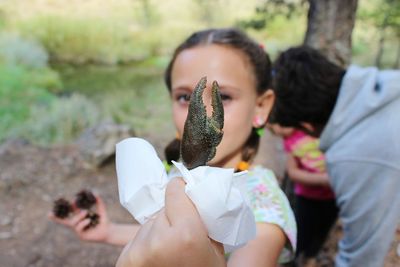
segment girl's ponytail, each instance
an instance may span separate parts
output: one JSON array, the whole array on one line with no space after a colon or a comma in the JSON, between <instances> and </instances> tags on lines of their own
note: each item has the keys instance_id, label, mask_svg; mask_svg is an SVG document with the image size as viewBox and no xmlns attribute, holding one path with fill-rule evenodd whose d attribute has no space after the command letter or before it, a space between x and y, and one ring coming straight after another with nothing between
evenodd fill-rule
<instances>
[{"instance_id":1,"label":"girl's ponytail","mask_svg":"<svg viewBox=\"0 0 400 267\"><path fill-rule=\"evenodd\" d=\"M251 132L249 137L244 145L242 152L242 161L251 164L255 157L258 151L260 141L260 137L258 133L256 128L253 128Z\"/></svg>"},{"instance_id":2,"label":"girl's ponytail","mask_svg":"<svg viewBox=\"0 0 400 267\"><path fill-rule=\"evenodd\" d=\"M167 145L164 151L166 161L168 165L172 165L172 160L174 161L178 161L180 156L180 139L176 138L175 138Z\"/></svg>"}]
</instances>

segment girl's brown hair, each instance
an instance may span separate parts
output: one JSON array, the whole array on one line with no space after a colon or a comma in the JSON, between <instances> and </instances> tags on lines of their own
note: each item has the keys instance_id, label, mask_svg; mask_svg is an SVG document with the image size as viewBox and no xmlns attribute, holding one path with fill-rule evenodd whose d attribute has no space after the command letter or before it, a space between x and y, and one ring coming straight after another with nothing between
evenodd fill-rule
<instances>
[{"instance_id":1,"label":"girl's brown hair","mask_svg":"<svg viewBox=\"0 0 400 267\"><path fill-rule=\"evenodd\" d=\"M180 45L176 49L164 75L164 80L170 93L171 91L171 74L173 66L177 56L184 50L200 46L204 46L214 44L222 45L236 49L242 52L248 59L253 69L256 80L256 90L258 95L262 94L270 88L271 80L271 62L268 55L261 46L246 35L246 34L239 30L234 28L226 28L222 29L211 29L195 32ZM242 152L242 161L251 162L254 158L257 152L259 144L259 136L254 128L246 142ZM174 139L166 148L165 155L168 163L170 164L172 160L179 160L179 149L180 143L178 139Z\"/></svg>"}]
</instances>

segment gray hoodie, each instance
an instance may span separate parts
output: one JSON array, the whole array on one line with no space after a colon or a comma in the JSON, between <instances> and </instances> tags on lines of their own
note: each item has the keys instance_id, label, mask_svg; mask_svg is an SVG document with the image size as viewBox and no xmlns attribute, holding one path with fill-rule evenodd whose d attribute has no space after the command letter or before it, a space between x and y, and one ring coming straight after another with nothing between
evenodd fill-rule
<instances>
[{"instance_id":1,"label":"gray hoodie","mask_svg":"<svg viewBox=\"0 0 400 267\"><path fill-rule=\"evenodd\" d=\"M400 170L400 70L391 70L379 71L376 67L362 68L354 65L349 67L343 79L336 105L330 118L320 138L321 148L326 154L328 163L332 163L342 161L354 161L371 162L388 166Z\"/></svg>"},{"instance_id":2,"label":"gray hoodie","mask_svg":"<svg viewBox=\"0 0 400 267\"><path fill-rule=\"evenodd\" d=\"M400 217L400 70L390 70L380 71L375 68L362 68L355 66L350 66L343 79L335 108L320 138L320 145L326 156L327 167L331 184L336 196L336 202L340 210L340 216L343 223L344 235L339 245L339 252L336 257L335 266L340 267L370 267L383 266L384 258L388 250Z\"/></svg>"}]
</instances>

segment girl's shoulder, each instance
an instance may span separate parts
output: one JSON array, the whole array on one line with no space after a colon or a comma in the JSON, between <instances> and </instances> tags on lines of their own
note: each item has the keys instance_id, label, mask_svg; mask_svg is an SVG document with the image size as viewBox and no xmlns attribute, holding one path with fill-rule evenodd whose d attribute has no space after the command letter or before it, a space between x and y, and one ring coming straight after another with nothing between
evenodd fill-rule
<instances>
[{"instance_id":1,"label":"girl's shoulder","mask_svg":"<svg viewBox=\"0 0 400 267\"><path fill-rule=\"evenodd\" d=\"M275 175L273 171L267 168L260 166L256 166L251 168L248 172L247 178L246 180L247 194L251 203L257 203L265 208L266 203L272 204L267 208L276 208L282 210L290 210L290 206L287 200L286 196L283 192Z\"/></svg>"},{"instance_id":2,"label":"girl's shoulder","mask_svg":"<svg viewBox=\"0 0 400 267\"><path fill-rule=\"evenodd\" d=\"M248 175L247 184L249 185L253 184L257 184L261 183L269 185L273 187L279 187L279 184L277 179L273 171L260 165L257 165L248 170Z\"/></svg>"},{"instance_id":3,"label":"girl's shoulder","mask_svg":"<svg viewBox=\"0 0 400 267\"><path fill-rule=\"evenodd\" d=\"M247 180L247 192L248 202L258 223L269 223L277 225L284 231L289 241L286 245L285 248L280 257L280 262L287 262L293 257L296 246L296 242L297 230L294 215L287 198L281 189L277 179L272 171L262 166L255 166L249 170Z\"/></svg>"}]
</instances>

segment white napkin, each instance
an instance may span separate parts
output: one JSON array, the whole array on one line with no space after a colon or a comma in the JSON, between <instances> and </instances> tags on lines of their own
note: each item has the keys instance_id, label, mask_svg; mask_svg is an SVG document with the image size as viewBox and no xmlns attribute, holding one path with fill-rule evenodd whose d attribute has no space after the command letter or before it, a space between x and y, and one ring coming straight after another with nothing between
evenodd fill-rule
<instances>
[{"instance_id":1,"label":"white napkin","mask_svg":"<svg viewBox=\"0 0 400 267\"><path fill-rule=\"evenodd\" d=\"M164 206L164 202L165 190L168 179L164 167L152 145L145 140L138 138L127 138L120 142L116 146L116 168L118 179L119 198L122 206L126 208L139 223L143 224Z\"/></svg>"},{"instance_id":2,"label":"white napkin","mask_svg":"<svg viewBox=\"0 0 400 267\"><path fill-rule=\"evenodd\" d=\"M224 244L225 252L230 252L237 248L242 246L255 237L256 233L255 219L245 197L246 192L245 183L247 172L235 173L233 169L220 168L205 166L201 166L189 171L182 163L173 162L179 171L174 176L181 176L186 182L185 192L195 205L209 233L209 237ZM120 202L132 215L139 223L143 224L164 206L165 189L169 179L162 163L151 144L141 138L127 138L116 145L116 164Z\"/></svg>"}]
</instances>

